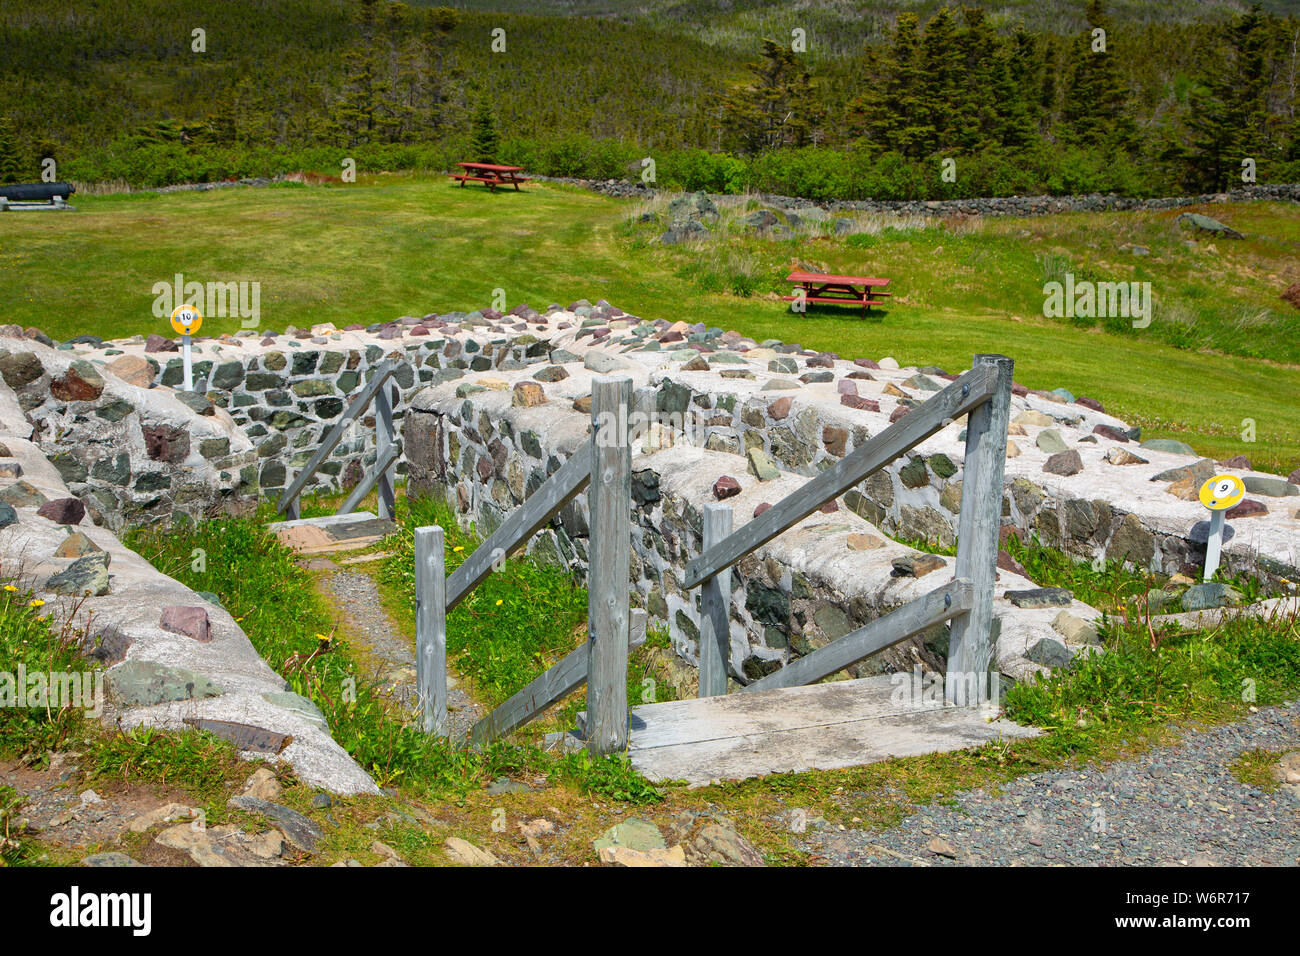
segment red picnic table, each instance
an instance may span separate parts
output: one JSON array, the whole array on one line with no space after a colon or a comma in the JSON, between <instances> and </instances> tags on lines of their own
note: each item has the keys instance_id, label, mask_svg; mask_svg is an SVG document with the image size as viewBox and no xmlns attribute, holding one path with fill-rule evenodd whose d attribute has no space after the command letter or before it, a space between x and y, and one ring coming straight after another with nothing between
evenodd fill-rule
<instances>
[{"instance_id":1,"label":"red picnic table","mask_svg":"<svg viewBox=\"0 0 1300 956\"><path fill-rule=\"evenodd\" d=\"M787 276L787 281L798 284L801 288L801 295L782 296L783 301L802 301L817 304L846 304L861 305L864 317L871 305L882 306L888 303L883 299L891 294L883 289L891 281L885 278L833 275L804 272L793 272Z\"/></svg>"},{"instance_id":2,"label":"red picnic table","mask_svg":"<svg viewBox=\"0 0 1300 956\"><path fill-rule=\"evenodd\" d=\"M519 192L519 184L528 181L527 177L518 176L523 167L471 162L460 162L456 164L463 168L465 172L458 174L451 174L451 178L459 181L462 189L468 180L482 182L493 192L497 185L514 185L515 190Z\"/></svg>"}]
</instances>

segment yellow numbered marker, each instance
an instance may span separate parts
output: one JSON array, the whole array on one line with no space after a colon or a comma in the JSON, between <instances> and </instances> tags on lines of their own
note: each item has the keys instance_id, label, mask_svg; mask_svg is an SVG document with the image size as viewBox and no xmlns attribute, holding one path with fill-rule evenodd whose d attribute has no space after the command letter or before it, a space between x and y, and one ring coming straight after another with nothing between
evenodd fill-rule
<instances>
[{"instance_id":1,"label":"yellow numbered marker","mask_svg":"<svg viewBox=\"0 0 1300 956\"><path fill-rule=\"evenodd\" d=\"M1204 581L1210 581L1219 566L1223 541L1225 512L1242 501L1246 490L1240 478L1230 474L1221 474L1211 478L1202 485L1199 494L1200 502L1212 512L1206 545L1206 557L1204 573Z\"/></svg>"},{"instance_id":2,"label":"yellow numbered marker","mask_svg":"<svg viewBox=\"0 0 1300 956\"><path fill-rule=\"evenodd\" d=\"M202 316L197 308L189 304L183 304L176 307L171 313L170 321L173 328L179 335L193 335L200 329L202 321Z\"/></svg>"},{"instance_id":3,"label":"yellow numbered marker","mask_svg":"<svg viewBox=\"0 0 1300 956\"><path fill-rule=\"evenodd\" d=\"M1202 486L1199 493L1201 503L1207 508L1213 511L1220 511L1229 509L1240 503L1244 496L1246 489L1240 478L1230 474L1221 474L1207 480Z\"/></svg>"}]
</instances>

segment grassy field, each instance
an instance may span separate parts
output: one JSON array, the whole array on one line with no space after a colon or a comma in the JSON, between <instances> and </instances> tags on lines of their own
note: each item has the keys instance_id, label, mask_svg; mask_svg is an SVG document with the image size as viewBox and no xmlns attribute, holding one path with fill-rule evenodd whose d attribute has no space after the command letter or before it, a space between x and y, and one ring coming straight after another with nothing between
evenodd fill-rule
<instances>
[{"instance_id":1,"label":"grassy field","mask_svg":"<svg viewBox=\"0 0 1300 956\"><path fill-rule=\"evenodd\" d=\"M1300 274L1300 220L1291 206L1263 202L1205 210L1247 234L1247 240L1186 244L1170 213L1094 214L954 222L858 217L858 233L847 237L813 233L775 242L732 231L723 240L690 247L654 244L661 226L633 224L642 207L575 190L536 184L521 194L452 188L443 180L383 174L346 187L292 186L197 193L78 196L76 214L6 217L0 241L0 321L39 326L59 340L82 334L121 336L169 329L152 314L154 284L182 272L187 280L260 282L262 328L385 321L400 315L483 307L499 287L509 306L602 297L645 318L683 318L856 357L892 355L901 363L964 368L974 352L998 351L1016 358L1017 380L1032 388L1062 388L1103 401L1108 410L1143 427L1145 437L1180 437L1216 459L1244 453L1259 467L1287 473L1300 462L1300 314L1277 297ZM1155 307L1150 328L1043 318L1043 282L1069 271L1081 279L1151 281ZM850 311L792 314L775 298L795 264L891 276L895 304L865 321ZM204 333L236 330L240 320L207 317ZM1152 254L1138 257L1119 247L1145 245ZM1255 442L1242 440L1247 418L1254 422Z\"/></svg>"}]
</instances>

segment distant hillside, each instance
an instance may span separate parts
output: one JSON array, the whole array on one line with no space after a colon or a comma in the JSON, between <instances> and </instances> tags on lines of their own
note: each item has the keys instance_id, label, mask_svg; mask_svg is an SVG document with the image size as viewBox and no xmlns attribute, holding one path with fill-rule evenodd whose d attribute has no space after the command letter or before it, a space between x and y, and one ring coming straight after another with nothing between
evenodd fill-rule
<instances>
[{"instance_id":1,"label":"distant hillside","mask_svg":"<svg viewBox=\"0 0 1300 956\"><path fill-rule=\"evenodd\" d=\"M721 191L755 188L813 196L924 198L961 195L1106 190L1145 194L1223 188L1249 157L1263 183L1300 171L1296 98L1300 83L1300 20L1247 14L1240 2L1051 0L1001 0L958 10L931 0L763 3L752 0L644 0L630 5L597 0L459 0L458 8L369 0L7 0L0 7L0 182L36 178L42 158L53 156L70 175L153 184L317 168L337 174L343 156L359 157L367 168L440 168L480 147L552 176L623 176L641 156L657 158L665 183ZM938 178L940 160L960 160L955 180ZM1300 9L1300 0L1273 0L1268 7L1285 15ZM1089 50L1091 28L1105 26L1106 49ZM807 49L791 47L793 29L806 30Z\"/></svg>"}]
</instances>

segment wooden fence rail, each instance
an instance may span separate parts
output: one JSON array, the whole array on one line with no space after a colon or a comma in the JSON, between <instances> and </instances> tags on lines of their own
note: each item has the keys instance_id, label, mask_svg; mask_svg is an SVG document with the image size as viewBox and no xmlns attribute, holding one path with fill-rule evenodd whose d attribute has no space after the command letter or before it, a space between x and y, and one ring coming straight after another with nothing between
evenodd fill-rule
<instances>
[{"instance_id":1,"label":"wooden fence rail","mask_svg":"<svg viewBox=\"0 0 1300 956\"><path fill-rule=\"evenodd\" d=\"M1011 390L1012 360L1001 355L977 354L971 369L873 438L731 534L730 508L711 505L705 510L703 552L687 565L685 587L702 586L699 697L725 694L729 651L727 613L731 585L723 577L734 563L885 466L961 416L968 415L961 512L954 580L745 687L749 691L810 684L944 620L952 620L945 699L961 704L977 704L988 696L987 674L991 657L992 605Z\"/></svg>"},{"instance_id":2,"label":"wooden fence rail","mask_svg":"<svg viewBox=\"0 0 1300 956\"><path fill-rule=\"evenodd\" d=\"M700 697L726 694L730 652L730 566L963 415L968 415L963 496L954 579L748 686L746 691L799 686L817 681L938 623L953 622L945 697L955 703L978 703L985 698L993 628L992 602L1011 390L1012 361L1004 356L980 354L970 370L836 464L733 532L731 508L717 503L704 507L703 552L686 566L686 587L701 587ZM631 530L631 453L626 421L632 404L632 380L612 377L593 380L591 437L448 578L442 579L442 529L418 529L416 544L418 608L417 667L424 728L445 734L445 615L505 557L537 532L585 488L589 510L588 640L477 723L469 734L476 745L510 733L586 682L587 708L583 728L590 751L604 754L626 749L629 734L626 685L629 648L644 638L644 611L633 626L628 584Z\"/></svg>"},{"instance_id":3,"label":"wooden fence rail","mask_svg":"<svg viewBox=\"0 0 1300 956\"><path fill-rule=\"evenodd\" d=\"M588 640L475 724L470 733L470 743L482 744L514 731L586 682L588 691L587 710L592 716L587 744L593 752L604 754L626 749L628 729L626 678L629 646L645 639L645 612L636 612L636 626L629 608L631 512L631 450L626 426L633 397L630 377L598 377L593 380L592 435L447 578L442 577L442 529L435 527L417 531L416 552L417 616L417 672L423 728L446 736L445 616L503 560L545 526L572 499L586 489L589 515Z\"/></svg>"},{"instance_id":4,"label":"wooden fence rail","mask_svg":"<svg viewBox=\"0 0 1300 956\"><path fill-rule=\"evenodd\" d=\"M395 442L392 402L385 385L403 363L398 360L389 360L377 366L369 382L353 400L335 425L277 502L277 510L293 521L300 517L300 496L312 477L342 439L351 422L360 417L373 399L376 405L377 459L373 468L348 498L337 514L349 514L373 487L379 484L378 517L391 518L394 512L395 463L400 454L400 446Z\"/></svg>"}]
</instances>

